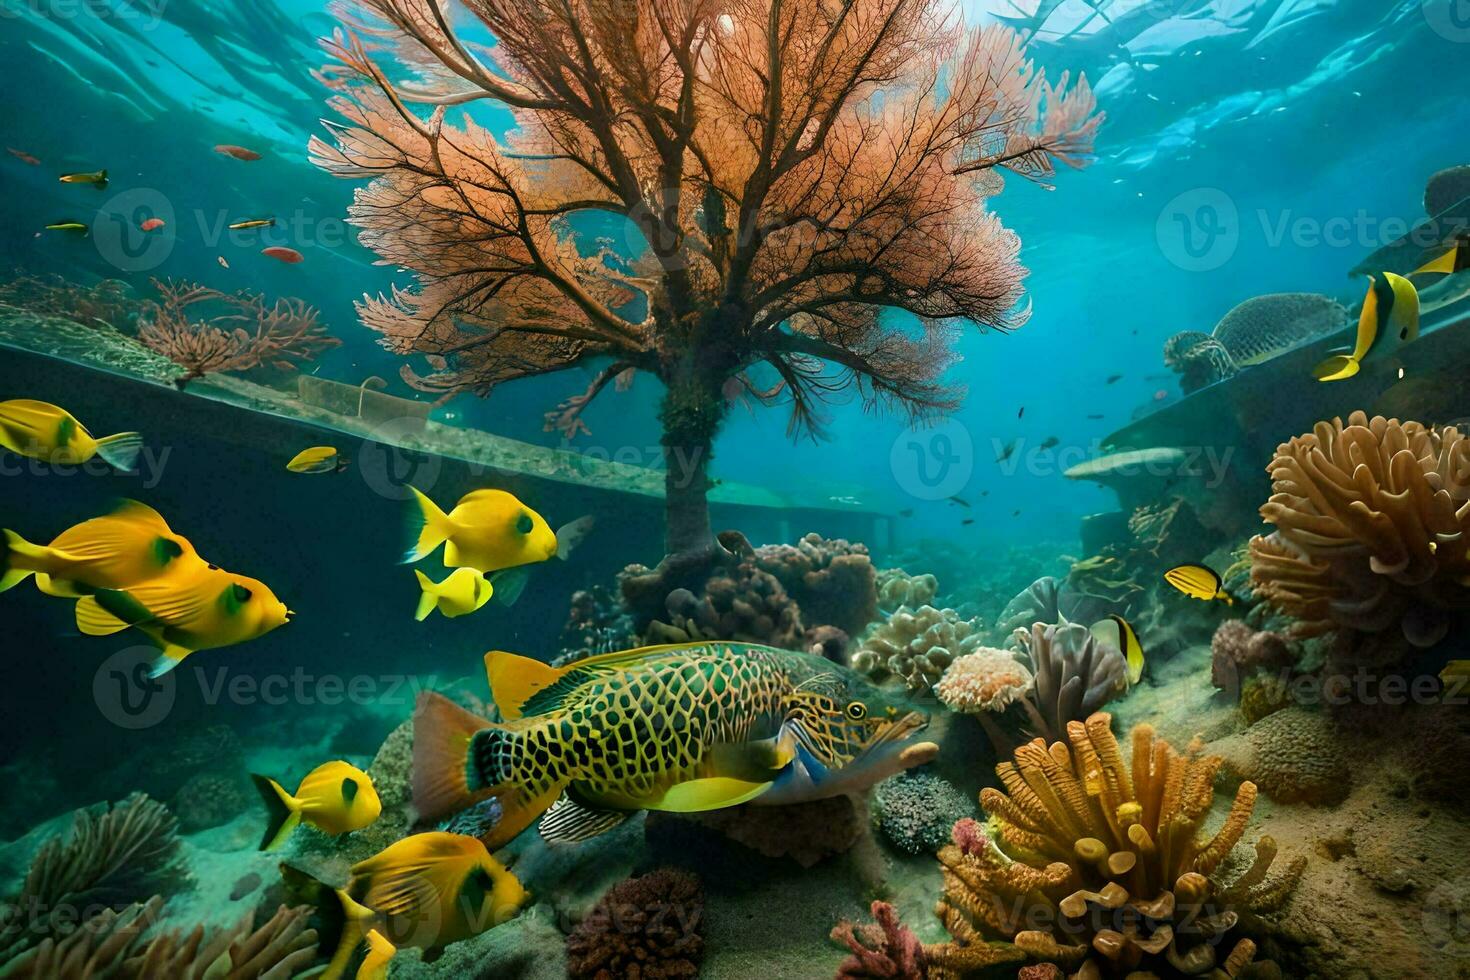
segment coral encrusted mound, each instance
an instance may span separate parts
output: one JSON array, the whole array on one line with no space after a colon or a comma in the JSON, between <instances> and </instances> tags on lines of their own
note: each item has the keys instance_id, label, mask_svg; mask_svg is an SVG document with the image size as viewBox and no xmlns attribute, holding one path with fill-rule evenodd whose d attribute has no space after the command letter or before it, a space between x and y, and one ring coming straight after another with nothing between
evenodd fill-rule
<instances>
[{"instance_id":1,"label":"coral encrusted mound","mask_svg":"<svg viewBox=\"0 0 1470 980\"><path fill-rule=\"evenodd\" d=\"M1274 492L1260 512L1277 530L1251 541L1252 582L1256 595L1298 620L1302 636L1343 631L1362 640L1400 637L1414 648L1435 646L1470 607L1470 558L1466 551L1470 526L1470 443L1455 427L1433 428L1354 412L1348 419L1317 423L1313 431L1282 444L1269 468ZM1387 646L1381 660L1395 659L1394 643Z\"/></svg>"},{"instance_id":2,"label":"coral encrusted mound","mask_svg":"<svg viewBox=\"0 0 1470 980\"><path fill-rule=\"evenodd\" d=\"M985 788L980 799L996 828L993 834L972 819L958 822L951 843L938 852L946 886L936 910L953 941L925 948L929 980L969 978L987 966L1026 959L1057 964L1075 978L1202 975L1217 967L1230 977L1246 975L1257 951L1253 941L1235 934L1242 917L1282 906L1305 864L1298 859L1286 873L1267 878L1277 848L1271 837L1259 838L1254 862L1227 882L1221 870L1226 857L1242 838L1257 798L1254 784L1242 784L1222 825L1212 836L1203 832L1221 759L1201 755L1198 742L1180 754L1142 724L1132 731L1132 763L1125 761L1106 712L1067 725L1067 743L1035 740L1017 749L1014 760L996 767L1004 789Z\"/></svg>"},{"instance_id":3,"label":"coral encrusted mound","mask_svg":"<svg viewBox=\"0 0 1470 980\"><path fill-rule=\"evenodd\" d=\"M696 876L678 870L662 869L621 882L611 888L567 938L568 975L573 980L680 980L697 977L704 950L701 926L704 903L703 890Z\"/></svg>"}]
</instances>

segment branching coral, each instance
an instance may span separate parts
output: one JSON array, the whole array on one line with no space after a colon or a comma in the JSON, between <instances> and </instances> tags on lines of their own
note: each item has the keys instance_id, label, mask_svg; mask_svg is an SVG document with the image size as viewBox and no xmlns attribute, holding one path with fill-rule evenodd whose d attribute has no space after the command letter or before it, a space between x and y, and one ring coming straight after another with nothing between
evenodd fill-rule
<instances>
[{"instance_id":1,"label":"branching coral","mask_svg":"<svg viewBox=\"0 0 1470 980\"><path fill-rule=\"evenodd\" d=\"M1276 909L1286 900L1304 864L1296 860L1284 874L1267 877L1277 847L1267 836L1256 844L1257 859L1230 882L1223 881L1222 862L1243 836L1255 802L1255 785L1243 783L1222 825L1212 837L1200 832L1213 801L1213 781L1221 760L1200 755L1198 743L1181 755L1142 724L1132 732L1132 764L1125 762L1105 712L1067 725L1068 744L1034 741L1016 750L1014 761L996 767L1004 789L985 788L980 801L997 823L993 837L972 819L957 823L952 842L939 852L946 887L936 910L953 941L925 948L930 980L958 980L991 965L1026 958L1061 964L1076 978L1203 974L1221 964L1232 977L1254 959L1255 943L1243 938L1224 948L1242 915ZM1231 949L1223 964L1217 963L1217 950Z\"/></svg>"},{"instance_id":2,"label":"branching coral","mask_svg":"<svg viewBox=\"0 0 1470 980\"><path fill-rule=\"evenodd\" d=\"M615 884L567 937L568 976L573 980L619 980L636 977L642 980L680 980L697 977L704 950L701 919L704 907L703 890L697 878L686 872L664 869Z\"/></svg>"},{"instance_id":3,"label":"branching coral","mask_svg":"<svg viewBox=\"0 0 1470 980\"><path fill-rule=\"evenodd\" d=\"M111 279L103 280L90 287L71 282L58 275L51 274L44 276L21 276L0 286L0 304L10 305L38 313L60 316L90 326L110 327L124 333L135 332L140 315L149 304L137 297L127 283Z\"/></svg>"},{"instance_id":4,"label":"branching coral","mask_svg":"<svg viewBox=\"0 0 1470 980\"><path fill-rule=\"evenodd\" d=\"M859 924L844 920L832 929L831 938L847 947L853 953L839 965L835 980L925 980L925 964L923 948L915 934L901 923L896 909L890 904L875 900L869 908L875 922Z\"/></svg>"},{"instance_id":5,"label":"branching coral","mask_svg":"<svg viewBox=\"0 0 1470 980\"><path fill-rule=\"evenodd\" d=\"M966 32L937 0L849 9L803 0L773 10L647 0L630 3L474 3L465 37L440 0L357 0L340 6L342 26L325 45L333 61L320 72L342 121L309 147L313 162L335 176L366 181L349 212L363 242L387 264L412 271L417 286L359 302L360 317L395 353L441 357L432 375L408 374L423 389L488 391L496 385L598 361L613 378L632 368L662 381L669 551L701 548L709 539L706 468L734 380L754 396L790 406L792 430L820 431L826 401L846 390L873 407L897 406L923 416L956 404L959 393L943 379L962 327L1008 329L1024 323L1018 241L985 206L1006 172L1045 183L1061 165L1083 165L1100 121L1086 80L1049 79L1029 61L1021 37L1000 26ZM620 216L636 242L575 241L575 215L589 210ZM504 138L451 109L484 98L508 106L518 124ZM576 433L580 414L608 381L600 380L547 415L552 428ZM778 379L764 394L747 379L757 364ZM896 330L889 309L912 313L918 329ZM497 43L487 48L469 39L488 32Z\"/></svg>"},{"instance_id":6,"label":"branching coral","mask_svg":"<svg viewBox=\"0 0 1470 980\"><path fill-rule=\"evenodd\" d=\"M1355 413L1346 421L1318 422L1313 431L1281 445L1269 469L1274 492L1260 512L1277 530L1251 541L1252 582L1257 595L1298 620L1302 636L1335 631L1376 639L1396 629L1412 647L1431 647L1444 638L1459 615L1470 609L1470 556L1466 556L1470 525L1470 442L1455 427L1433 428Z\"/></svg>"},{"instance_id":7,"label":"branching coral","mask_svg":"<svg viewBox=\"0 0 1470 980\"><path fill-rule=\"evenodd\" d=\"M974 814L973 804L947 781L928 772L906 772L890 778L878 784L873 795L873 810L877 825L889 842L899 849L912 854L933 853L948 839L950 829L957 820Z\"/></svg>"},{"instance_id":8,"label":"branching coral","mask_svg":"<svg viewBox=\"0 0 1470 980\"><path fill-rule=\"evenodd\" d=\"M195 283L153 280L160 299L140 323L138 341L186 369L174 383L180 387L211 373L249 370L266 364L287 371L318 356L323 350L340 345L317 320L317 311L299 299L282 299L268 307L262 295L245 292L228 294Z\"/></svg>"},{"instance_id":9,"label":"branching coral","mask_svg":"<svg viewBox=\"0 0 1470 980\"><path fill-rule=\"evenodd\" d=\"M953 610L924 606L914 610L901 608L866 634L850 661L854 668L877 679L891 676L901 678L909 691L929 691L955 660L978 649L983 641L983 625L979 619L964 620Z\"/></svg>"},{"instance_id":10,"label":"branching coral","mask_svg":"<svg viewBox=\"0 0 1470 980\"><path fill-rule=\"evenodd\" d=\"M188 880L180 865L176 821L162 804L136 793L106 811L78 810L68 835L51 838L37 852L19 893L0 905L0 918L7 922L25 922L25 928L0 931L0 964L49 937L62 935L75 924L80 909L119 909L175 889Z\"/></svg>"}]
</instances>

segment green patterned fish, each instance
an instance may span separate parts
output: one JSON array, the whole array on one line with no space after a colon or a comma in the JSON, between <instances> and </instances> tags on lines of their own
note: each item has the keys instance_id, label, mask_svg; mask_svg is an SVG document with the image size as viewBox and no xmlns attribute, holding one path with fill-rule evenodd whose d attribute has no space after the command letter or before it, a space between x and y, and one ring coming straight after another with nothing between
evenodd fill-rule
<instances>
[{"instance_id":1,"label":"green patterned fish","mask_svg":"<svg viewBox=\"0 0 1470 980\"><path fill-rule=\"evenodd\" d=\"M849 669L813 655L748 644L692 643L643 648L588 658L560 668L497 650L485 656L488 678L503 724L489 723L435 693L421 695L414 717L413 794L418 816L433 821L493 797L501 812L483 841L492 848L504 844L541 816L539 831L549 841L580 841L612 829L640 809L691 813L745 803L788 804L860 791L895 773L933 759L939 746L916 738L928 726L928 714L899 698L882 692Z\"/></svg>"}]
</instances>

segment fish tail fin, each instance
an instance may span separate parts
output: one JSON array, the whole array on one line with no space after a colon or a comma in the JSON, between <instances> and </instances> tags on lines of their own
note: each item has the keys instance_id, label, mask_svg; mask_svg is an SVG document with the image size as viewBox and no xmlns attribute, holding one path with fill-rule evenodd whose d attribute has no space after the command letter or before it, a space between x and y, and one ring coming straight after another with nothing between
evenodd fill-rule
<instances>
[{"instance_id":1,"label":"fish tail fin","mask_svg":"<svg viewBox=\"0 0 1470 980\"><path fill-rule=\"evenodd\" d=\"M21 583L41 568L27 567L42 563L50 556L50 549L29 543L16 532L7 529L3 531L4 541L0 549L0 592L6 591Z\"/></svg>"},{"instance_id":2,"label":"fish tail fin","mask_svg":"<svg viewBox=\"0 0 1470 980\"><path fill-rule=\"evenodd\" d=\"M438 605L439 595L439 587L425 574L421 571L416 569L415 574L421 589L421 593L415 615L415 619L421 622L425 620Z\"/></svg>"},{"instance_id":3,"label":"fish tail fin","mask_svg":"<svg viewBox=\"0 0 1470 980\"><path fill-rule=\"evenodd\" d=\"M283 863L279 866L283 884L292 904L312 906L311 924L317 933L319 955L328 959L327 967L313 976L318 980L340 980L348 975L375 920L375 914L350 897L345 891L335 888L288 864Z\"/></svg>"},{"instance_id":4,"label":"fish tail fin","mask_svg":"<svg viewBox=\"0 0 1470 980\"><path fill-rule=\"evenodd\" d=\"M251 778L267 810L268 824L259 848L263 851L272 850L280 846L300 822L302 814L300 802L293 797L275 780L256 774L251 774Z\"/></svg>"},{"instance_id":5,"label":"fish tail fin","mask_svg":"<svg viewBox=\"0 0 1470 980\"><path fill-rule=\"evenodd\" d=\"M408 486L413 495L413 505L409 509L408 524L408 544L403 561L409 563L420 560L428 555L450 538L454 529L447 515L427 496L413 487Z\"/></svg>"},{"instance_id":6,"label":"fish tail fin","mask_svg":"<svg viewBox=\"0 0 1470 980\"><path fill-rule=\"evenodd\" d=\"M113 468L125 473L132 473L143 445L142 436L136 432L125 432L105 437L97 441L96 447L98 455Z\"/></svg>"},{"instance_id":7,"label":"fish tail fin","mask_svg":"<svg viewBox=\"0 0 1470 980\"><path fill-rule=\"evenodd\" d=\"M1347 379L1359 374L1361 363L1350 355L1337 355L1327 359L1320 363L1314 368L1313 375L1318 381L1329 382Z\"/></svg>"},{"instance_id":8,"label":"fish tail fin","mask_svg":"<svg viewBox=\"0 0 1470 980\"><path fill-rule=\"evenodd\" d=\"M487 788L470 751L477 735L493 728L492 724L436 693L425 692L419 695L413 718L412 796L414 808L421 819L436 820L464 809L481 799L478 791Z\"/></svg>"}]
</instances>

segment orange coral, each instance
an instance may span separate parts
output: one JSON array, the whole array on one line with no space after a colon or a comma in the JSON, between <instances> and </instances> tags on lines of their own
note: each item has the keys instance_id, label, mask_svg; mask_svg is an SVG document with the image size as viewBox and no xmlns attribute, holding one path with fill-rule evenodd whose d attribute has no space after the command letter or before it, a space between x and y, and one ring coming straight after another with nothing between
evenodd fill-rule
<instances>
[{"instance_id":1,"label":"orange coral","mask_svg":"<svg viewBox=\"0 0 1470 980\"><path fill-rule=\"evenodd\" d=\"M1454 427L1436 428L1354 412L1347 421L1318 422L1313 431L1282 444L1269 468L1274 492L1260 513L1277 531L1251 541L1252 585L1257 595L1299 620L1298 631L1306 636L1344 630L1358 634L1383 634L1396 628L1413 647L1431 647L1447 634L1455 617L1470 608L1470 555L1470 441Z\"/></svg>"},{"instance_id":2,"label":"orange coral","mask_svg":"<svg viewBox=\"0 0 1470 980\"><path fill-rule=\"evenodd\" d=\"M340 345L317 320L317 311L299 299L283 299L268 307L262 295L245 292L228 294L200 285L183 282L153 280L160 299L140 325L137 339L151 350L166 357L187 370L175 383L181 388L191 381L212 373L247 370L267 364L284 370L316 357L323 350ZM212 314L198 319L200 307Z\"/></svg>"},{"instance_id":3,"label":"orange coral","mask_svg":"<svg viewBox=\"0 0 1470 980\"><path fill-rule=\"evenodd\" d=\"M956 823L952 843L939 851L946 887L936 910L953 941L925 948L930 980L956 980L988 966L1025 957L1061 964L1078 977L1120 977L1138 972L1201 974L1215 964L1218 942L1235 927L1242 913L1280 906L1300 873L1301 861L1272 881L1265 877L1277 851L1268 836L1257 843L1257 860L1228 886L1219 879L1222 861L1244 834L1256 797L1255 785L1243 783L1221 828L1211 837L1200 834L1213 800L1213 781L1221 760L1200 755L1197 743L1181 755L1144 725L1133 730L1131 764L1125 762L1105 712L1067 725L1069 745L1035 740L1017 749L1013 762L996 767L1005 790L985 789L980 802L998 826L993 836L972 820ZM1254 958L1254 945L1240 939L1225 961L1240 969Z\"/></svg>"},{"instance_id":4,"label":"orange coral","mask_svg":"<svg viewBox=\"0 0 1470 980\"><path fill-rule=\"evenodd\" d=\"M732 391L790 405L793 427L819 428L823 400L851 387L870 405L896 403L922 415L954 406L960 393L943 382L957 334L968 323L1005 330L1023 323L1019 240L984 206L1004 171L1045 182L1059 163L1077 166L1088 156L1100 118L1086 80L1049 82L1028 60L1018 35L999 27L966 32L940 0L878 0L834 5L818 0L630 0L620 3L470 0L464 5L497 40L493 48L469 44L455 32L442 0L357 0L341 4L343 25L325 45L335 60L319 76L338 92L331 105L346 120L310 145L313 162L339 177L370 180L349 211L364 245L418 277L417 288L361 301L359 315L394 352L443 356L445 364L413 382L431 390L477 390L599 359L609 362L585 390L546 415L548 426L571 435L591 398L631 368L660 378L668 392L663 418L672 481L678 452L699 457L683 485L669 483L671 536L690 549L709 543L704 462ZM509 106L518 128L502 139L469 119L451 123L446 109L485 100ZM585 211L612 214L609 237L577 242L568 217ZM745 372L758 366L777 384L762 391ZM913 314L918 328L896 328L889 308ZM380 65L383 51L392 51L402 65Z\"/></svg>"}]
</instances>

